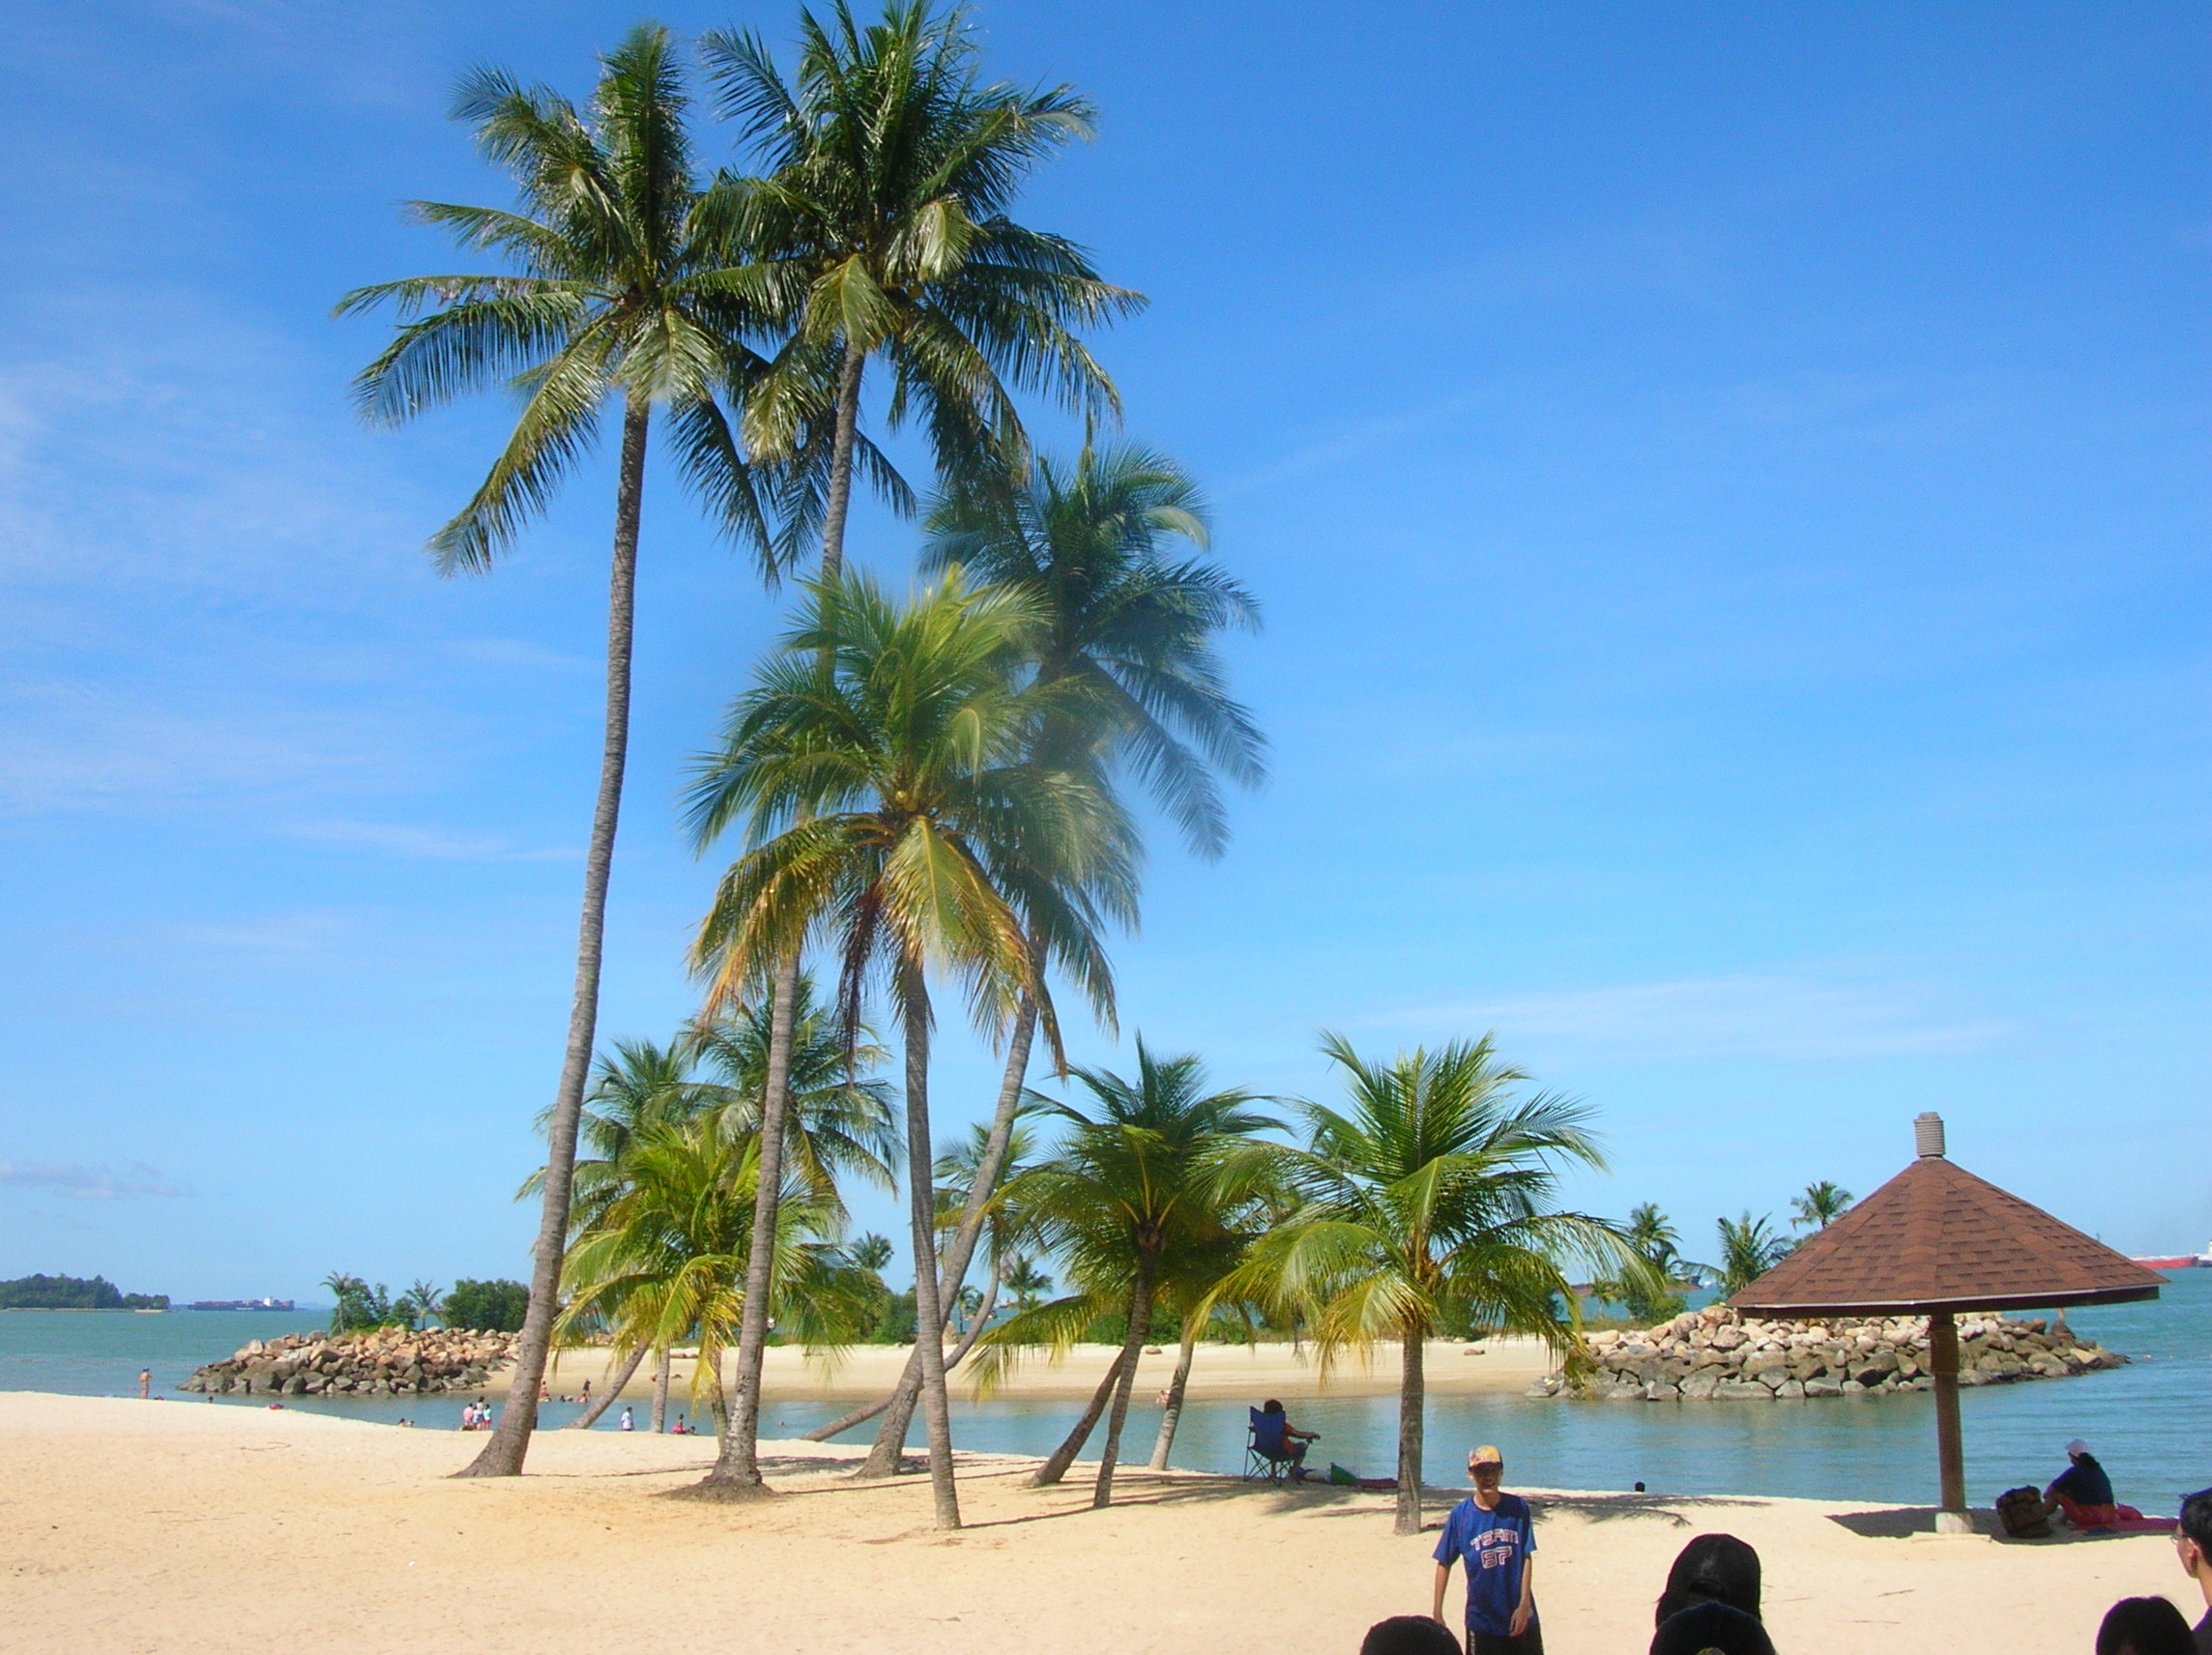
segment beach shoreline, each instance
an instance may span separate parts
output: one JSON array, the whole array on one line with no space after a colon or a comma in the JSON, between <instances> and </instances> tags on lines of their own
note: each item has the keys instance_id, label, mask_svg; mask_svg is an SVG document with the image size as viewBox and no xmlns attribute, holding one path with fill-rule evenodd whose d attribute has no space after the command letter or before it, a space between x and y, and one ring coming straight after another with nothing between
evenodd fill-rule
<instances>
[{"instance_id":1,"label":"beach shoreline","mask_svg":"<svg viewBox=\"0 0 2212 1655\"><path fill-rule=\"evenodd\" d=\"M1298 1398L1396 1395L1401 1381L1398 1346L1380 1344L1369 1361L1348 1355L1324 1374L1313 1346L1267 1343L1250 1346L1200 1345L1185 1394L1192 1400ZM801 1348L777 1346L767 1350L762 1393L767 1402L812 1400L870 1401L888 1393L905 1368L912 1346L851 1347L832 1362L810 1360ZM1517 1393L1557 1369L1557 1361L1541 1340L1501 1338L1479 1341L1429 1341L1426 1350L1427 1389L1435 1396ZM1088 1399L1120 1348L1078 1344L1059 1362L1033 1356L1007 1372L993 1394L1002 1399L1050 1401ZM553 1394L575 1394L589 1378L596 1395L602 1393L610 1363L604 1349L562 1351L547 1383ZM1177 1346L1150 1347L1141 1357L1132 1394L1150 1399L1169 1384L1178 1357ZM973 1357L949 1376L952 1395L969 1400L975 1395ZM643 1365L623 1389L625 1399L649 1399L654 1385L650 1365ZM692 1363L681 1358L674 1365L673 1395L688 1396ZM508 1377L496 1375L483 1389L504 1396ZM734 1354L724 1354L725 1381L734 1380Z\"/></svg>"},{"instance_id":2,"label":"beach shoreline","mask_svg":"<svg viewBox=\"0 0 2212 1655\"><path fill-rule=\"evenodd\" d=\"M1091 1512L1089 1466L1053 1491L1025 1488L1030 1458L962 1455L963 1532L933 1532L926 1477L859 1484L848 1472L865 1445L763 1444L776 1498L730 1506L661 1497L694 1481L714 1453L711 1438L543 1432L521 1479L455 1480L481 1439L289 1410L0 1392L0 1541L10 1561L11 1647L43 1655L98 1646L139 1651L288 1648L308 1640L361 1652L600 1653L614 1638L672 1638L806 1655L907 1650L967 1655L1117 1655L1154 1650L1352 1655L1365 1627L1385 1614L1426 1611L1433 1535L1392 1536L1388 1495L1319 1487L1281 1489L1194 1473L1123 1471L1111 1510ZM1757 1545L1765 1562L1767 1621L1787 1655L1860 1650L1871 1635L1910 1649L1977 1642L2032 1626L2039 1645L2087 1650L2102 1611L2118 1596L2163 1592L2197 1617L2166 1539L2144 1536L2031 1547L1920 1531L1926 1513L1805 1500L1532 1490L1539 1513L1540 1604L1554 1655L1609 1655L1643 1647L1667 1562L1692 1533L1726 1528ZM1429 1505L1432 1531L1457 1491L1436 1490Z\"/></svg>"}]
</instances>

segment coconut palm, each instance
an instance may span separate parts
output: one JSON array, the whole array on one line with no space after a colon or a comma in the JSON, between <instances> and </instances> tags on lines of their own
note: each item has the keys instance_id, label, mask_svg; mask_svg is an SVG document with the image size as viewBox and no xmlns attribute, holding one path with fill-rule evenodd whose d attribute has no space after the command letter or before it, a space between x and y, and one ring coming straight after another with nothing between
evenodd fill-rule
<instances>
[{"instance_id":1,"label":"coconut palm","mask_svg":"<svg viewBox=\"0 0 2212 1655\"><path fill-rule=\"evenodd\" d=\"M1329 1034L1322 1048L1347 1078L1350 1109L1302 1103L1307 1147L1258 1147L1247 1157L1255 1170L1300 1194L1300 1205L1287 1221L1254 1242L1248 1261L1228 1278L1220 1297L1252 1297L1308 1318L1324 1372L1350 1350L1367 1354L1382 1341L1396 1341L1402 1355L1396 1512L1397 1533L1419 1532L1425 1400L1424 1341L1440 1328L1470 1321L1538 1337L1562 1353L1578 1343L1577 1314L1564 1264L1575 1257L1616 1265L1632 1257L1620 1233L1606 1221L1555 1205L1561 1169L1604 1165L1583 1106L1552 1094L1515 1095L1528 1077L1499 1060L1491 1037L1405 1053L1386 1062L1363 1060L1343 1036Z\"/></svg>"},{"instance_id":2,"label":"coconut palm","mask_svg":"<svg viewBox=\"0 0 2212 1655\"><path fill-rule=\"evenodd\" d=\"M768 552L768 532L721 396L753 370L740 339L754 320L730 283L735 219L696 177L686 127L687 99L676 45L662 28L638 26L606 57L589 108L488 68L463 75L451 103L455 117L473 123L484 158L514 175L522 198L516 211L418 201L416 218L450 230L465 248L504 258L506 273L425 276L358 288L338 304L340 315L393 305L401 318L396 335L357 379L357 401L368 419L395 425L473 389L511 389L522 408L503 450L466 506L429 542L440 572L484 571L549 502L618 404L622 428L609 601L606 708L601 769L587 857L576 973L564 1061L555 1099L529 1311L516 1352L511 1400L467 1475L517 1474L523 1465L551 1336L579 1121L595 1039L606 896L626 756L635 569L649 435L655 408L665 411L681 473L724 528Z\"/></svg>"},{"instance_id":3,"label":"coconut palm","mask_svg":"<svg viewBox=\"0 0 2212 1655\"><path fill-rule=\"evenodd\" d=\"M1043 1341L1062 1350L1102 1314L1125 1317L1123 1342L1089 1408L1032 1479L1033 1487L1059 1482L1105 1412L1108 1430L1093 1489L1093 1507L1108 1506L1139 1355L1151 1331L1156 1303L1183 1256L1221 1249L1230 1232L1219 1175L1228 1152L1278 1122L1253 1109L1254 1094L1238 1089L1207 1092L1203 1065L1194 1055L1157 1060L1139 1037L1136 1079L1077 1067L1072 1076L1091 1095L1089 1109L1054 1104L1067 1130L1056 1155L1009 1183L1004 1197L1025 1226L1062 1258L1078 1292L1009 1320L992 1332L977 1385L992 1384L1028 1347Z\"/></svg>"},{"instance_id":4,"label":"coconut palm","mask_svg":"<svg viewBox=\"0 0 2212 1655\"><path fill-rule=\"evenodd\" d=\"M1228 694L1214 637L1227 628L1256 629L1259 607L1246 590L1217 566L1191 555L1208 542L1207 508L1195 483L1174 462L1149 450L1087 446L1071 466L1039 456L1031 466L989 465L968 474L931 504L923 566L956 568L1030 595L1047 616L1028 664L1037 682L1077 682L1089 693L1066 715L1040 732L1040 752L1053 764L1096 767L1104 780L1128 773L1179 828L1194 854L1217 857L1226 845L1226 820L1215 773L1248 786L1263 779L1265 743L1248 711ZM994 1121L994 1142L1003 1144L1025 1082L1036 1008L1026 1002L1017 1012ZM879 1472L894 1467L907 1429L919 1370L911 1361L868 1462ZM958 1286L972 1258L981 1208L973 1202L946 1257L945 1281ZM987 1154L975 1190L988 1193L1004 1170Z\"/></svg>"},{"instance_id":5,"label":"coconut palm","mask_svg":"<svg viewBox=\"0 0 2212 1655\"><path fill-rule=\"evenodd\" d=\"M1685 1263L1678 1252L1678 1234L1658 1205L1645 1202L1631 1208L1622 1232L1641 1267L1632 1266L1593 1284L1597 1297L1622 1304L1633 1321L1653 1324L1680 1313L1685 1302L1670 1284Z\"/></svg>"},{"instance_id":6,"label":"coconut palm","mask_svg":"<svg viewBox=\"0 0 2212 1655\"><path fill-rule=\"evenodd\" d=\"M869 987L886 989L903 1033L909 1190L932 1478L939 1525L958 1526L940 1333L946 1321L933 1259L936 1229L928 1104L933 973L957 979L983 1028L1002 1028L1024 990L1038 996L1048 1034L1058 1030L1030 944L1030 926L1074 948L1092 929L1091 892L1127 887L1128 831L1112 799L1086 774L1033 764L1034 728L1074 689L1012 683L1005 669L1040 618L1022 595L947 576L899 605L863 575L812 581L799 623L731 711L720 744L700 763L689 796L691 827L703 847L743 820L753 847L724 874L692 950L713 999L735 991L819 937L841 960L840 1008L849 1025ZM757 1487L758 1469L736 1448L726 1475ZM1101 997L1111 985L1096 973L1085 984Z\"/></svg>"},{"instance_id":7,"label":"coconut palm","mask_svg":"<svg viewBox=\"0 0 2212 1655\"><path fill-rule=\"evenodd\" d=\"M594 1323L605 1326L619 1350L665 1350L678 1341L696 1338L699 1353L693 1376L693 1407L703 1400L720 1426L727 1418L718 1364L740 1319L754 1204L751 1184L759 1170L758 1139L740 1142L706 1118L685 1122L655 1122L639 1132L626 1158L626 1188L568 1247L563 1283L568 1298L556 1323L563 1332ZM771 1287L774 1311L786 1330L806 1345L834 1348L849 1342L866 1300L864 1282L835 1245L842 1211L796 1180L777 1208L784 1230Z\"/></svg>"},{"instance_id":8,"label":"coconut palm","mask_svg":"<svg viewBox=\"0 0 2212 1655\"><path fill-rule=\"evenodd\" d=\"M827 460L791 466L805 494L785 514L792 535L822 527L825 573L838 571L856 458L868 459L859 432L866 369L879 361L889 375L888 423L920 419L942 477L973 470L994 448L1017 452L1026 445L1015 392L1051 393L1069 406L1113 413L1117 392L1076 332L1141 308L1143 296L1104 282L1075 243L1014 223L1007 215L1028 175L1067 142L1091 135L1091 106L1067 85L1031 91L980 80L979 53L963 11L935 12L925 0L889 0L877 23L862 29L843 0L822 16L802 9L796 71L788 79L762 38L749 31L711 31L701 43L721 113L737 123L763 174L737 184L748 264L736 287L785 330L783 341L745 406L743 435L755 451L792 463L824 447Z\"/></svg>"},{"instance_id":9,"label":"coconut palm","mask_svg":"<svg viewBox=\"0 0 2212 1655\"><path fill-rule=\"evenodd\" d=\"M842 1182L854 1178L886 1190L895 1188L894 1165L900 1150L892 1089L886 1082L863 1078L891 1057L865 1029L846 1030L818 997L812 975L802 973L794 984L786 1077L783 1151L777 1165L821 1200L836 1202ZM745 1140L762 1130L774 1021L772 1001L754 999L714 1018L698 1020L684 1032L685 1051L702 1075L699 1093L724 1132Z\"/></svg>"},{"instance_id":10,"label":"coconut palm","mask_svg":"<svg viewBox=\"0 0 2212 1655\"><path fill-rule=\"evenodd\" d=\"M1851 1193L1833 1181L1823 1179L1809 1184L1803 1193L1792 1201L1792 1227L1800 1230L1813 1231L1822 1230L1849 1209L1854 1198Z\"/></svg>"},{"instance_id":11,"label":"coconut palm","mask_svg":"<svg viewBox=\"0 0 2212 1655\"><path fill-rule=\"evenodd\" d=\"M1722 1218L1716 1221L1721 1253L1718 1266L1721 1295L1728 1298L1745 1288L1789 1255L1795 1243L1789 1237L1773 1230L1770 1214L1755 1218L1747 1210L1736 1220Z\"/></svg>"},{"instance_id":12,"label":"coconut palm","mask_svg":"<svg viewBox=\"0 0 2212 1655\"><path fill-rule=\"evenodd\" d=\"M1017 453L1027 446L1013 392L1042 392L1091 411L1113 411L1116 393L1075 331L1136 309L1142 296L1104 283L1074 243L1015 224L1007 215L1025 178L1062 144L1089 131L1090 106L1066 87L1032 93L980 81L978 54L962 13L933 14L925 0L896 0L865 30L840 0L825 19L802 10L796 73L787 80L763 41L751 32L713 32L701 44L724 114L736 121L763 175L735 182L730 190L748 263L730 287L772 320L773 360L748 391L742 431L753 451L783 466L778 561L796 563L799 545L819 527L823 575L840 573L854 475L864 468L897 508L911 508L911 494L861 430L864 381L872 362L888 371L888 424L921 419L941 475L958 475L995 447ZM736 1427L742 1435L756 1418L763 1325L754 1321L741 1333ZM763 1251L772 1244L775 1177L761 1180ZM795 960L776 967L774 997L779 1002ZM769 1089L771 1118L782 1108L779 1087Z\"/></svg>"},{"instance_id":13,"label":"coconut palm","mask_svg":"<svg viewBox=\"0 0 2212 1655\"><path fill-rule=\"evenodd\" d=\"M1004 1286L1014 1293L1017 1310L1024 1311L1032 1310L1052 1288L1054 1279L1041 1269L1033 1259L1019 1255L1008 1265L1004 1273Z\"/></svg>"}]
</instances>

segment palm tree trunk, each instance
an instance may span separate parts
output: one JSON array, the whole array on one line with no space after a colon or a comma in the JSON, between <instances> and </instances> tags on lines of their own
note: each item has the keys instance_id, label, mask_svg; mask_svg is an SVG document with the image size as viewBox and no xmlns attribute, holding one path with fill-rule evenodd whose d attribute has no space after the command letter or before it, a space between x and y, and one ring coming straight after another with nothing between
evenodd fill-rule
<instances>
[{"instance_id":1,"label":"palm tree trunk","mask_svg":"<svg viewBox=\"0 0 2212 1655\"><path fill-rule=\"evenodd\" d=\"M845 533L849 512L864 353L848 341L840 366L835 404L830 469L825 505L822 574L832 577L841 574Z\"/></svg>"},{"instance_id":2,"label":"palm tree trunk","mask_svg":"<svg viewBox=\"0 0 2212 1655\"><path fill-rule=\"evenodd\" d=\"M1149 1465L1150 1469L1160 1470L1168 1468L1170 1452L1179 1427L1200 1325L1194 1321L1185 1323L1177 1365L1172 1379L1158 1433Z\"/></svg>"},{"instance_id":3,"label":"palm tree trunk","mask_svg":"<svg viewBox=\"0 0 2212 1655\"><path fill-rule=\"evenodd\" d=\"M1113 1476L1119 1460L1120 1440L1143 1347L1150 1334L1157 1261L1153 1254L1141 1252L1118 1382L1114 1395L1106 1439L1093 1490L1092 1509L1101 1509L1111 1504Z\"/></svg>"},{"instance_id":4,"label":"palm tree trunk","mask_svg":"<svg viewBox=\"0 0 2212 1655\"><path fill-rule=\"evenodd\" d=\"M1018 1008L991 1129L963 1210L962 1220L945 1258L940 1293L942 1303L957 1296L983 1227L987 1205L1003 1171L1032 1053L1038 1013L1034 997L1025 993ZM821 1430L820 1441L880 1413L889 1413L859 1475L883 1478L896 1474L920 1387L921 1323L917 1317L917 1341L897 1387L885 1401Z\"/></svg>"},{"instance_id":5,"label":"palm tree trunk","mask_svg":"<svg viewBox=\"0 0 2212 1655\"><path fill-rule=\"evenodd\" d=\"M796 952L778 964L771 987L770 1039L761 1116L756 1188L729 1426L720 1438L715 1466L698 1488L719 1497L743 1498L767 1492L758 1466L757 1446L761 1384L771 1307L773 1261L781 1188L799 961Z\"/></svg>"},{"instance_id":6,"label":"palm tree trunk","mask_svg":"<svg viewBox=\"0 0 2212 1655\"><path fill-rule=\"evenodd\" d=\"M1069 1433L1031 1478L1029 1486L1037 1488L1058 1485L1079 1453L1106 1408L1117 1386L1126 1355L1125 1347L1114 1359L1085 1410Z\"/></svg>"},{"instance_id":7,"label":"palm tree trunk","mask_svg":"<svg viewBox=\"0 0 2212 1655\"><path fill-rule=\"evenodd\" d=\"M631 1350L622 1367L619 1376L610 1373L607 1384L601 1395L588 1406L584 1413L571 1423L569 1429L590 1429L610 1407L641 1364L648 1347L641 1345Z\"/></svg>"},{"instance_id":8,"label":"palm tree trunk","mask_svg":"<svg viewBox=\"0 0 2212 1655\"><path fill-rule=\"evenodd\" d=\"M704 1388L711 1417L718 1437L728 1432L729 1410L720 1372L721 1352L717 1350L712 1351L702 1349L695 1370L695 1381L703 1381L697 1388Z\"/></svg>"},{"instance_id":9,"label":"palm tree trunk","mask_svg":"<svg viewBox=\"0 0 2212 1655\"><path fill-rule=\"evenodd\" d=\"M917 1350L921 1360L921 1398L928 1442L936 1527L956 1530L961 1524L954 1476L942 1332L945 1323L935 1261L933 1150L928 1101L928 1072L931 1011L920 963L909 960L901 968L900 998L904 1023L906 1120L909 1161L909 1188L916 1270Z\"/></svg>"},{"instance_id":10,"label":"palm tree trunk","mask_svg":"<svg viewBox=\"0 0 2212 1655\"><path fill-rule=\"evenodd\" d=\"M1414 1324L1406 1329L1403 1341L1397 1480L1394 1533L1411 1536L1421 1532L1423 1523L1421 1482L1425 1429L1425 1328Z\"/></svg>"},{"instance_id":11,"label":"palm tree trunk","mask_svg":"<svg viewBox=\"0 0 2212 1655\"><path fill-rule=\"evenodd\" d=\"M670 1348L664 1344L658 1351L652 1402L651 1429L654 1434L661 1434L665 1430L671 1376L672 1360Z\"/></svg>"},{"instance_id":12,"label":"palm tree trunk","mask_svg":"<svg viewBox=\"0 0 2212 1655\"><path fill-rule=\"evenodd\" d=\"M783 1126L788 1105L791 1046L800 958L796 952L778 965L771 986L771 1014L762 1118L762 1151L740 1334L731 1429L722 1435L715 1466L699 1487L721 1496L745 1497L765 1490L757 1463L758 1417L776 1222L780 1204ZM849 345L840 365L820 571L833 577L842 571L844 537L849 509L863 355Z\"/></svg>"},{"instance_id":13,"label":"palm tree trunk","mask_svg":"<svg viewBox=\"0 0 2212 1655\"><path fill-rule=\"evenodd\" d=\"M529 1301L517 1349L509 1396L489 1441L459 1476L519 1475L537 1418L538 1400L557 1312L580 1116L595 1040L607 896L626 756L637 552L651 404L634 398L626 404L609 595L607 671L602 764L586 865L576 967L564 1060L550 1121L539 1232L536 1242Z\"/></svg>"},{"instance_id":14,"label":"palm tree trunk","mask_svg":"<svg viewBox=\"0 0 2212 1655\"><path fill-rule=\"evenodd\" d=\"M905 1392L902 1379L901 1388L830 1422L801 1435L800 1440L824 1441L882 1414L902 1395L907 1397L910 1414L915 1393ZM948 1374L958 1366L972 1350L985 1329L995 1309L1002 1283L995 1265L978 1316L944 1362ZM900 1447L903 1452L903 1430L900 1436ZM860 1476L871 1474L863 1466ZM910 1356L910 1369L917 1358Z\"/></svg>"}]
</instances>

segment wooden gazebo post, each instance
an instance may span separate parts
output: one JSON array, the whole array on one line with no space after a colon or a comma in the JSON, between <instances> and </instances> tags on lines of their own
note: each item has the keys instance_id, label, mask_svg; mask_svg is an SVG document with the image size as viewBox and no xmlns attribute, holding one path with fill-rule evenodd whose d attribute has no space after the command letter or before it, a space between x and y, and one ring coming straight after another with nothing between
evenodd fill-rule
<instances>
[{"instance_id":1,"label":"wooden gazebo post","mask_svg":"<svg viewBox=\"0 0 2212 1655\"><path fill-rule=\"evenodd\" d=\"M1943 1532L1971 1532L1965 1490L1960 1401L1960 1358L1956 1313L2122 1302L2156 1297L2165 1280L2081 1233L1949 1162L1941 1118L1930 1112L1915 1118L1915 1162L1734 1296L1731 1302L1743 1313L1788 1318L1922 1315L1928 1317L1931 1377L1936 1422L1940 1497L1936 1525Z\"/></svg>"}]
</instances>

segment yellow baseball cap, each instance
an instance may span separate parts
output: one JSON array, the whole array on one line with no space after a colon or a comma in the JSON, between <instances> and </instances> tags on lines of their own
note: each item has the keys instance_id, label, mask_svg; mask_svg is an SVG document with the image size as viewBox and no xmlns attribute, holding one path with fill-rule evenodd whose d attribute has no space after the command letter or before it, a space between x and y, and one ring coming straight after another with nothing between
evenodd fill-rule
<instances>
[{"instance_id":1,"label":"yellow baseball cap","mask_svg":"<svg viewBox=\"0 0 2212 1655\"><path fill-rule=\"evenodd\" d=\"M1494 1445L1484 1444L1472 1449L1469 1457L1469 1463L1470 1466L1483 1464L1492 1464L1502 1465L1503 1458L1499 1449Z\"/></svg>"}]
</instances>

